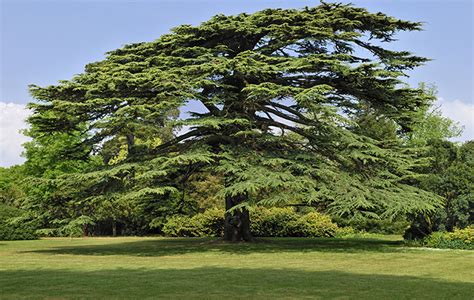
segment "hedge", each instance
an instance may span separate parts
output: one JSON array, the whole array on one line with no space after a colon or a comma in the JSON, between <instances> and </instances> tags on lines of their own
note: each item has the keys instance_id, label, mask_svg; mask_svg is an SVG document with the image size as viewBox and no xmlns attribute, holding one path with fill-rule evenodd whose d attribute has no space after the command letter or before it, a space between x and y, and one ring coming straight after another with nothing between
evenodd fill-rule
<instances>
[{"instance_id":1,"label":"hedge","mask_svg":"<svg viewBox=\"0 0 474 300\"><path fill-rule=\"evenodd\" d=\"M301 215L296 212L293 208L263 208L259 207L251 210L251 231L253 236L260 237L331 237L336 235L338 228L336 224L331 221L330 217L316 212L312 212ZM183 215L177 215L169 217L163 227L162 232L167 236L181 237L222 236L224 224L224 210L215 208L196 215L192 217Z\"/></svg>"},{"instance_id":2,"label":"hedge","mask_svg":"<svg viewBox=\"0 0 474 300\"><path fill-rule=\"evenodd\" d=\"M428 247L437 248L455 249L474 250L474 228L473 226L462 229L456 229L452 232L435 232L426 237L423 241L423 245Z\"/></svg>"}]
</instances>

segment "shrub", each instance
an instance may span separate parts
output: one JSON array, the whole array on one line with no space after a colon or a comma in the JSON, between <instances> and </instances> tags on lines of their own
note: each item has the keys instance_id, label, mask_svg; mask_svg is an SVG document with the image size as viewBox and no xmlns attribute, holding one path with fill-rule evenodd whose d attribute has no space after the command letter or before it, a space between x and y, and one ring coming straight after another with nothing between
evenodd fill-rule
<instances>
[{"instance_id":1,"label":"shrub","mask_svg":"<svg viewBox=\"0 0 474 300\"><path fill-rule=\"evenodd\" d=\"M435 232L426 237L423 241L423 245L429 247L438 248L461 249L474 249L474 227L469 227L462 229L456 229L452 232Z\"/></svg>"},{"instance_id":2,"label":"shrub","mask_svg":"<svg viewBox=\"0 0 474 300\"><path fill-rule=\"evenodd\" d=\"M349 226L345 226L347 227L338 227L335 234L335 237L343 238L346 237L352 237L357 234L355 229Z\"/></svg>"},{"instance_id":3,"label":"shrub","mask_svg":"<svg viewBox=\"0 0 474 300\"><path fill-rule=\"evenodd\" d=\"M191 223L195 226L197 230L196 232L196 236L212 236L216 237L223 236L224 224L224 216L225 210L216 208L211 208L202 213L196 215L191 218Z\"/></svg>"},{"instance_id":4,"label":"shrub","mask_svg":"<svg viewBox=\"0 0 474 300\"><path fill-rule=\"evenodd\" d=\"M224 210L214 208L206 210L204 213L197 214L193 217L180 215L171 216L163 226L162 231L166 236L181 237L192 237L213 236L215 237L222 236L224 225Z\"/></svg>"},{"instance_id":5,"label":"shrub","mask_svg":"<svg viewBox=\"0 0 474 300\"><path fill-rule=\"evenodd\" d=\"M251 214L251 231L254 236L269 237L282 237L286 236L299 237L333 237L336 233L337 225L331 221L330 217L321 214L317 212L310 212L303 215L298 214L293 208L265 208L257 207Z\"/></svg>"},{"instance_id":6,"label":"shrub","mask_svg":"<svg viewBox=\"0 0 474 300\"><path fill-rule=\"evenodd\" d=\"M191 222L191 217L187 216L179 215L175 215L168 218L162 229L162 231L165 235L175 237L190 237L195 236L195 229Z\"/></svg>"},{"instance_id":7,"label":"shrub","mask_svg":"<svg viewBox=\"0 0 474 300\"><path fill-rule=\"evenodd\" d=\"M358 231L363 232L383 234L403 234L407 229L410 225L409 221L402 218L393 220L383 219L367 219L369 218L352 219L348 220L340 218L335 219L335 221L339 226L344 227L351 227Z\"/></svg>"},{"instance_id":8,"label":"shrub","mask_svg":"<svg viewBox=\"0 0 474 300\"><path fill-rule=\"evenodd\" d=\"M256 207L251 212L251 231L253 236L258 237L282 237L286 236L303 237L331 237L335 235L338 229L337 225L331 221L329 217L316 212L311 212L303 215L297 214L293 208L270 208ZM222 236L224 227L224 210L216 208L207 210L192 217L183 215L175 215L168 218L161 230L166 236L183 237Z\"/></svg>"},{"instance_id":9,"label":"shrub","mask_svg":"<svg viewBox=\"0 0 474 300\"><path fill-rule=\"evenodd\" d=\"M289 236L290 229L289 224L297 220L300 216L291 208L270 208L256 207L251 213L251 222L250 226L252 235L258 237L278 237Z\"/></svg>"},{"instance_id":10,"label":"shrub","mask_svg":"<svg viewBox=\"0 0 474 300\"><path fill-rule=\"evenodd\" d=\"M338 228L336 224L332 222L331 217L315 212L311 212L293 221L288 224L288 236L305 237L331 237L335 236Z\"/></svg>"},{"instance_id":11,"label":"shrub","mask_svg":"<svg viewBox=\"0 0 474 300\"><path fill-rule=\"evenodd\" d=\"M30 221L26 221L22 219L23 211L14 207L9 206L0 204L0 240L26 240L39 238L35 232L36 228L34 224Z\"/></svg>"}]
</instances>

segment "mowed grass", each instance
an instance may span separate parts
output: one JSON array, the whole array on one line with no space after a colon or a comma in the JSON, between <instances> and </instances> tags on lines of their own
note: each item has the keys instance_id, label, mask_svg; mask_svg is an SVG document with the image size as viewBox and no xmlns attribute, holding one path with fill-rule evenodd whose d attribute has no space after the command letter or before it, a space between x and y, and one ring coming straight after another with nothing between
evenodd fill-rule
<instances>
[{"instance_id":1,"label":"mowed grass","mask_svg":"<svg viewBox=\"0 0 474 300\"><path fill-rule=\"evenodd\" d=\"M68 299L84 298L97 299L111 298L118 299L170 298L187 299L293 299L298 298L323 299L474 299L474 251L446 250L435 250L405 247L399 239L392 237L380 239L323 239L285 238L261 239L253 243L228 244L216 239L186 238L128 238L46 239L31 241L0 241L0 298L6 299L25 298Z\"/></svg>"}]
</instances>

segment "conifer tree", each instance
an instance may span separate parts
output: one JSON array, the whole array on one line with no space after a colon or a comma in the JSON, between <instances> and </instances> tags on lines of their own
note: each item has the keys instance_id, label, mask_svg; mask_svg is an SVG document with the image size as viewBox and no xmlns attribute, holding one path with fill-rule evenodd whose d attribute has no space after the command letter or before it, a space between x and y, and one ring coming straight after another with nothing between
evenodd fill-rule
<instances>
[{"instance_id":1,"label":"conifer tree","mask_svg":"<svg viewBox=\"0 0 474 300\"><path fill-rule=\"evenodd\" d=\"M405 135L416 122L417 111L424 109L431 98L420 89L413 89L401 84L406 71L421 65L428 60L404 51L389 50L384 45L393 41L397 32L421 30L421 23L405 21L349 5L323 3L315 8L293 9L268 9L251 14L244 13L234 16L218 15L198 26L182 25L152 42L131 44L108 53L106 59L87 65L82 74L48 87L30 86L31 93L40 102L29 104L35 114L28 120L42 134L76 132L83 128L88 134L78 149L91 148L91 155L101 154L112 140L118 143L116 157L94 172L77 174L63 179L71 189L79 189L81 194L88 193L88 199L101 199L104 189L97 188L105 182L112 184L106 190L125 201L166 198L179 193L181 184L196 172L206 172L224 179L220 194L227 204L225 240L250 240L248 207L252 205L280 205L300 203L316 206L331 214L352 218L371 217L394 217L401 214L432 210L436 205L436 197L408 184L418 175L411 170L417 162L409 150L396 143L390 143L365 134L352 120L363 110L394 124L399 135ZM175 112L186 110L191 102L201 106L180 119ZM164 134L174 128L174 135Z\"/></svg>"}]
</instances>

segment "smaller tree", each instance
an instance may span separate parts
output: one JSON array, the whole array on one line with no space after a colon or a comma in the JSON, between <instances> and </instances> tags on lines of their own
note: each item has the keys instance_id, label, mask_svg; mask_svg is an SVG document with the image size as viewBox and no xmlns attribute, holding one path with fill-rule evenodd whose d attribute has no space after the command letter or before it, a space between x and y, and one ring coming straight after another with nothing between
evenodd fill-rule
<instances>
[{"instance_id":1,"label":"smaller tree","mask_svg":"<svg viewBox=\"0 0 474 300\"><path fill-rule=\"evenodd\" d=\"M406 238L416 238L423 237L434 231L451 231L457 228L463 228L474 224L474 141L469 141L460 146L448 141L432 140L428 143L429 150L428 154L431 159L431 163L423 168L423 172L426 174L419 186L423 189L434 192L443 198L443 206L438 208L433 212L429 214L419 214L412 217L412 224L406 233Z\"/></svg>"},{"instance_id":2,"label":"smaller tree","mask_svg":"<svg viewBox=\"0 0 474 300\"><path fill-rule=\"evenodd\" d=\"M434 172L429 177L425 184L427 188L442 196L445 200L444 207L437 209L433 217L433 224L434 230L444 230L451 231L455 228L463 228L474 223L474 141L468 141L457 149L457 158L453 160L451 164L443 170Z\"/></svg>"},{"instance_id":3,"label":"smaller tree","mask_svg":"<svg viewBox=\"0 0 474 300\"><path fill-rule=\"evenodd\" d=\"M425 83L419 83L419 89L423 90L428 95L430 95L429 100L426 106L416 112L417 116L418 122L414 124L411 131L408 136L408 145L416 147L422 147L427 145L430 140L447 140L461 135L463 128L460 124L442 115L441 107L436 105L437 95L437 89L435 85L429 85Z\"/></svg>"}]
</instances>

